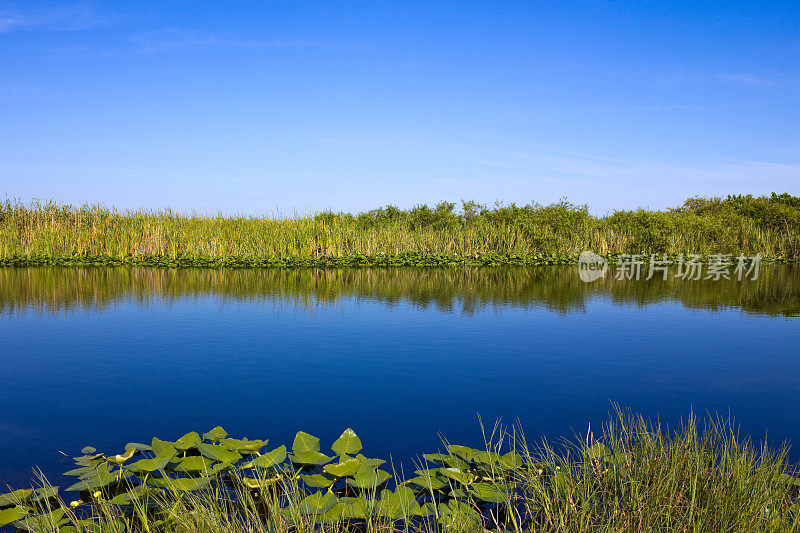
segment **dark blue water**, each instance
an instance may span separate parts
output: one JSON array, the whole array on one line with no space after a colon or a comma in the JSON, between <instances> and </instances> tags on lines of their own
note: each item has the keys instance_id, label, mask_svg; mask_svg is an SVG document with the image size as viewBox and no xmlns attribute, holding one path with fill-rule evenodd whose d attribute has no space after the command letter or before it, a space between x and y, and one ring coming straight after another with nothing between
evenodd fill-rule
<instances>
[{"instance_id":1,"label":"dark blue water","mask_svg":"<svg viewBox=\"0 0 800 533\"><path fill-rule=\"evenodd\" d=\"M606 420L614 402L675 425L693 409L734 415L745 433L775 441L800 441L800 321L777 314L752 313L732 304L690 307L675 291L635 296L606 287L588 288L578 285L579 299L567 293L568 305L555 305L545 299L472 295L463 283L444 301L418 294L386 296L362 288L314 298L314 289L300 297L284 286L270 294L236 295L212 289L172 289L130 294L122 286L110 296L73 297L72 287L55 286L34 274L0 317L0 484L19 485L31 476L31 467L38 464L55 482L72 464L58 452L74 455L85 445L116 453L129 441L149 441L153 435L172 440L191 430L205 431L219 424L235 436L270 439L272 444L290 443L296 430L308 431L329 444L347 426L361 435L367 455L405 459L439 446L441 433L450 440L478 446L482 441L477 415L489 426L498 418L509 424L519 423L530 440L585 433L590 423L595 430ZM22 284L13 274L3 282Z\"/></svg>"}]
</instances>

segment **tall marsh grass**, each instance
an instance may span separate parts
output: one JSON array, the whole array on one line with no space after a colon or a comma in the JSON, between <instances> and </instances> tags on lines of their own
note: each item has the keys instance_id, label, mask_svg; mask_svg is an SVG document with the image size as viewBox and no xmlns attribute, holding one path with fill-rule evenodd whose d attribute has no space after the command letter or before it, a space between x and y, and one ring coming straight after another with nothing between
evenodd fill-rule
<instances>
[{"instance_id":1,"label":"tall marsh grass","mask_svg":"<svg viewBox=\"0 0 800 533\"><path fill-rule=\"evenodd\" d=\"M362 518L322 520L305 506L303 499L310 490L293 475L273 490L239 490L240 497L231 499L231 494L211 487L196 491L164 491L138 501L124 513L111 502L112 495L95 493L90 504L71 505L59 496L39 499L33 516L21 524L33 531L239 532L293 533L317 531L410 532L507 530L521 532L576 532L797 531L800 525L797 470L787 462L785 448L772 449L740 437L730 419L710 418L700 421L691 415L677 428L669 429L656 422L621 410L595 435L591 432L556 444L529 444L519 430L507 432L497 425L484 444L489 453L511 450L520 456L521 466L514 478L517 489L481 516L469 509L479 509L480 501L470 502L470 481L465 487L465 513L446 516L432 507L426 519L381 511L377 492L362 494ZM51 487L42 476L38 486ZM463 447L447 447L455 455ZM424 492L415 497L426 500Z\"/></svg>"},{"instance_id":2,"label":"tall marsh grass","mask_svg":"<svg viewBox=\"0 0 800 533\"><path fill-rule=\"evenodd\" d=\"M784 194L767 197L729 197L725 199L690 198L683 206L665 211L632 210L598 217L590 215L587 208L564 201L549 205L499 205L492 208L465 201L457 210L455 204L443 202L433 208L422 205L406 211L390 206L356 215L329 212L286 218L184 215L171 211L119 211L98 206L79 207L35 202L28 206L8 201L0 205L0 260L9 263L10 258L35 257L59 260L85 256L128 262L133 258L149 257L213 259L324 258L396 256L402 254L440 255L455 258L493 255L531 257L541 253L572 258L584 250L593 250L602 254L635 253L701 254L730 253L789 259L800 259L800 198Z\"/></svg>"}]
</instances>

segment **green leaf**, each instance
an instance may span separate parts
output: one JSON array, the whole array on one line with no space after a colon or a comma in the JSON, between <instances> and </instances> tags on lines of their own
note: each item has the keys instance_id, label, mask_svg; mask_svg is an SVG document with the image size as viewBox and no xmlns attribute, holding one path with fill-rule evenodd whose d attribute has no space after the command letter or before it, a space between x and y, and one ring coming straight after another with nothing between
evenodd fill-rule
<instances>
[{"instance_id":1,"label":"green leaf","mask_svg":"<svg viewBox=\"0 0 800 533\"><path fill-rule=\"evenodd\" d=\"M230 463L235 462L243 457L237 452L222 446L204 443L197 444L197 448L202 455L217 461Z\"/></svg>"},{"instance_id":2,"label":"green leaf","mask_svg":"<svg viewBox=\"0 0 800 533\"><path fill-rule=\"evenodd\" d=\"M220 445L235 451L242 453L258 452L263 448L267 441L257 440L237 439L227 438L220 441Z\"/></svg>"},{"instance_id":3,"label":"green leaf","mask_svg":"<svg viewBox=\"0 0 800 533\"><path fill-rule=\"evenodd\" d=\"M196 432L192 431L193 432L188 433L180 438L174 443L174 447L179 450L186 450L194 448L201 443L201 439L200 435Z\"/></svg>"},{"instance_id":4,"label":"green leaf","mask_svg":"<svg viewBox=\"0 0 800 533\"><path fill-rule=\"evenodd\" d=\"M176 472L203 472L207 471L214 461L202 456L191 456L180 459L177 465L172 469Z\"/></svg>"},{"instance_id":5,"label":"green leaf","mask_svg":"<svg viewBox=\"0 0 800 533\"><path fill-rule=\"evenodd\" d=\"M51 499L57 497L59 488L58 486L46 486L35 489L31 494L29 499L33 502L38 502Z\"/></svg>"},{"instance_id":6,"label":"green leaf","mask_svg":"<svg viewBox=\"0 0 800 533\"><path fill-rule=\"evenodd\" d=\"M158 487L178 492L194 491L204 488L209 484L210 480L206 477L192 478L188 477L180 478L174 478L164 477L162 478L152 478L148 480L148 482Z\"/></svg>"},{"instance_id":7,"label":"green leaf","mask_svg":"<svg viewBox=\"0 0 800 533\"><path fill-rule=\"evenodd\" d=\"M319 452L320 448L320 442L318 438L301 431L297 433L293 443L292 450L294 454L297 454L305 452Z\"/></svg>"},{"instance_id":8,"label":"green leaf","mask_svg":"<svg viewBox=\"0 0 800 533\"><path fill-rule=\"evenodd\" d=\"M602 443L597 442L591 447L585 450L585 455L589 458L597 460L609 455L611 455L611 451Z\"/></svg>"},{"instance_id":9,"label":"green leaf","mask_svg":"<svg viewBox=\"0 0 800 533\"><path fill-rule=\"evenodd\" d=\"M474 460L479 463L489 465L493 465L499 462L501 457L498 453L494 452L484 451L479 451L474 455Z\"/></svg>"},{"instance_id":10,"label":"green leaf","mask_svg":"<svg viewBox=\"0 0 800 533\"><path fill-rule=\"evenodd\" d=\"M316 492L301 500L298 504L299 510L305 514L321 514L326 512L339 502L334 494L329 492L324 493L320 492Z\"/></svg>"},{"instance_id":11,"label":"green leaf","mask_svg":"<svg viewBox=\"0 0 800 533\"><path fill-rule=\"evenodd\" d=\"M510 492L506 487L502 487L495 484L487 483L475 483L469 486L470 492L478 499L492 503L503 503L509 501L510 497Z\"/></svg>"},{"instance_id":12,"label":"green leaf","mask_svg":"<svg viewBox=\"0 0 800 533\"><path fill-rule=\"evenodd\" d=\"M315 474L311 475L302 475L301 478L309 487L316 488L327 488L334 484L335 478L332 476L324 474Z\"/></svg>"},{"instance_id":13,"label":"green leaf","mask_svg":"<svg viewBox=\"0 0 800 533\"><path fill-rule=\"evenodd\" d=\"M150 459L142 459L126 466L125 468L136 473L150 473L163 470L172 459L173 455L163 455L165 456L160 456Z\"/></svg>"},{"instance_id":14,"label":"green leaf","mask_svg":"<svg viewBox=\"0 0 800 533\"><path fill-rule=\"evenodd\" d=\"M163 441L159 439L154 437L152 440L151 447L152 451L158 456L175 455L176 449L174 443L167 441Z\"/></svg>"},{"instance_id":15,"label":"green leaf","mask_svg":"<svg viewBox=\"0 0 800 533\"><path fill-rule=\"evenodd\" d=\"M295 453L289 457L294 464L311 465L317 466L324 464L330 461L333 458L328 456L317 451L306 451Z\"/></svg>"},{"instance_id":16,"label":"green leaf","mask_svg":"<svg viewBox=\"0 0 800 533\"><path fill-rule=\"evenodd\" d=\"M81 451L82 454L86 455L91 454L95 454L97 450L93 447L89 446L85 446Z\"/></svg>"},{"instance_id":17,"label":"green leaf","mask_svg":"<svg viewBox=\"0 0 800 533\"><path fill-rule=\"evenodd\" d=\"M449 485L444 481L435 476L418 476L407 480L407 483L413 484L429 491L442 490Z\"/></svg>"},{"instance_id":18,"label":"green leaf","mask_svg":"<svg viewBox=\"0 0 800 533\"><path fill-rule=\"evenodd\" d=\"M462 484L465 485L471 482L473 477L470 473L461 471L455 468L443 468L439 470L441 474Z\"/></svg>"},{"instance_id":19,"label":"green leaf","mask_svg":"<svg viewBox=\"0 0 800 533\"><path fill-rule=\"evenodd\" d=\"M145 452L154 451L152 447L148 445L139 443L130 442L125 445L125 450L127 451L132 449L136 452Z\"/></svg>"},{"instance_id":20,"label":"green leaf","mask_svg":"<svg viewBox=\"0 0 800 533\"><path fill-rule=\"evenodd\" d=\"M355 458L361 461L361 470L364 471L369 470L373 470L386 463L386 461L381 459L375 458L367 458L361 454L358 454Z\"/></svg>"},{"instance_id":21,"label":"green leaf","mask_svg":"<svg viewBox=\"0 0 800 533\"><path fill-rule=\"evenodd\" d=\"M362 442L352 429L348 428L341 435L332 445L332 449L337 455L348 454L355 454L362 450Z\"/></svg>"},{"instance_id":22,"label":"green leaf","mask_svg":"<svg viewBox=\"0 0 800 533\"><path fill-rule=\"evenodd\" d=\"M217 442L228 437L228 433L220 426L218 426L207 432L202 435L203 439L208 441Z\"/></svg>"},{"instance_id":23,"label":"green leaf","mask_svg":"<svg viewBox=\"0 0 800 533\"><path fill-rule=\"evenodd\" d=\"M380 514L388 518L395 519L409 517L418 506L415 494L412 490L404 486L399 486L394 493L387 489L382 490L378 509Z\"/></svg>"},{"instance_id":24,"label":"green leaf","mask_svg":"<svg viewBox=\"0 0 800 533\"><path fill-rule=\"evenodd\" d=\"M268 468L281 463L286 459L287 453L285 445L282 446L260 456L243 466L245 468L250 468L254 467L263 468Z\"/></svg>"},{"instance_id":25,"label":"green leaf","mask_svg":"<svg viewBox=\"0 0 800 533\"><path fill-rule=\"evenodd\" d=\"M336 477L345 477L353 475L361 469L361 461L358 459L351 459L335 464L328 464L323 467L324 471Z\"/></svg>"},{"instance_id":26,"label":"green leaf","mask_svg":"<svg viewBox=\"0 0 800 533\"><path fill-rule=\"evenodd\" d=\"M499 464L503 469L510 470L514 470L519 468L525 463L520 455L513 451L504 454L499 460Z\"/></svg>"},{"instance_id":27,"label":"green leaf","mask_svg":"<svg viewBox=\"0 0 800 533\"><path fill-rule=\"evenodd\" d=\"M467 461L472 461L474 456L477 452L477 450L465 446L457 445L451 445L447 447L448 452L452 455L456 455Z\"/></svg>"},{"instance_id":28,"label":"green leaf","mask_svg":"<svg viewBox=\"0 0 800 533\"><path fill-rule=\"evenodd\" d=\"M365 489L373 489L381 485L393 477L388 473L382 470L378 470L374 471L370 470L368 471L359 471L351 478L347 479L347 485Z\"/></svg>"},{"instance_id":29,"label":"green leaf","mask_svg":"<svg viewBox=\"0 0 800 533\"><path fill-rule=\"evenodd\" d=\"M11 507L6 509L0 510L0 527L8 525L23 518L28 515L28 511L22 507Z\"/></svg>"},{"instance_id":30,"label":"green leaf","mask_svg":"<svg viewBox=\"0 0 800 533\"><path fill-rule=\"evenodd\" d=\"M458 500L452 500L447 503L440 503L438 507L439 522L444 528L462 531L476 529L481 525L481 518L478 512L472 507Z\"/></svg>"},{"instance_id":31,"label":"green leaf","mask_svg":"<svg viewBox=\"0 0 800 533\"><path fill-rule=\"evenodd\" d=\"M7 507L12 507L20 503L25 503L33 491L33 489L21 489L13 492L0 495L0 508Z\"/></svg>"}]
</instances>

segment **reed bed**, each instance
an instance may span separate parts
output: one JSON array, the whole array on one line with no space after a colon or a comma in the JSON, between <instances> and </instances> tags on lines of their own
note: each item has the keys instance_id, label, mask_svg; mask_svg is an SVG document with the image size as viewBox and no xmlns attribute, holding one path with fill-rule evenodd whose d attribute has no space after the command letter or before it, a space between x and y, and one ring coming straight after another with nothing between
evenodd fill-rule
<instances>
[{"instance_id":1,"label":"reed bed","mask_svg":"<svg viewBox=\"0 0 800 533\"><path fill-rule=\"evenodd\" d=\"M0 264L163 264L170 266L366 266L370 265L531 264L569 262L586 249L605 255L624 254L759 254L768 258L795 260L800 258L800 198L784 194L768 197L691 198L682 206L664 211L632 210L598 217L590 215L587 208L564 201L549 205L498 205L492 208L465 201L457 210L455 204L443 202L432 208L422 205L404 211L391 206L355 215L329 212L286 218L184 214L169 211L120 211L99 206L75 206L33 202L30 206L8 201L0 205Z\"/></svg>"},{"instance_id":2,"label":"reed bed","mask_svg":"<svg viewBox=\"0 0 800 533\"><path fill-rule=\"evenodd\" d=\"M163 489L135 490L131 499L118 492L81 491L82 500L71 501L40 476L36 496L0 496L6 514L27 512L29 517L13 523L32 531L260 532L273 533L310 531L417 532L476 531L575 532L796 531L800 525L797 468L787 462L787 447L771 448L740 437L732 420L712 417L700 421L692 415L674 430L620 409L596 435L591 432L555 443L530 444L519 429L508 431L498 425L489 434L484 430L485 451L443 443L443 453L426 455L424 460L454 465L446 469L428 467L427 475L403 481L395 471L396 490L362 490L357 498L337 490L308 488L294 469L269 471L246 487L236 484L234 470L228 469L223 479L233 483L236 496L216 481L199 490L176 489L165 483L156 484ZM430 482L436 476L449 481L450 486ZM268 483L276 473L283 481ZM400 493L408 495L406 501L396 498ZM161 446L172 444L155 439ZM342 457L352 463L351 454Z\"/></svg>"}]
</instances>

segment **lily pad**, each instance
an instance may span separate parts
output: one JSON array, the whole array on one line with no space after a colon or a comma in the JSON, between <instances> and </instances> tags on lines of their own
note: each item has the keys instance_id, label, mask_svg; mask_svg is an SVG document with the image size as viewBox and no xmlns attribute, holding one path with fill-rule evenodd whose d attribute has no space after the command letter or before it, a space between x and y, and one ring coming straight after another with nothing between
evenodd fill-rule
<instances>
[{"instance_id":1,"label":"lily pad","mask_svg":"<svg viewBox=\"0 0 800 533\"><path fill-rule=\"evenodd\" d=\"M204 472L208 470L213 463L213 461L201 455L202 456L191 456L182 458L174 468L173 470L177 472Z\"/></svg>"},{"instance_id":2,"label":"lily pad","mask_svg":"<svg viewBox=\"0 0 800 533\"><path fill-rule=\"evenodd\" d=\"M8 507L12 507L20 503L24 503L28 498L33 491L33 489L21 489L13 492L0 495L0 508Z\"/></svg>"},{"instance_id":3,"label":"lily pad","mask_svg":"<svg viewBox=\"0 0 800 533\"><path fill-rule=\"evenodd\" d=\"M510 498L510 491L505 487L489 483L475 483L469 486L470 491L477 499L488 502L497 504L501 503L508 502Z\"/></svg>"},{"instance_id":4,"label":"lily pad","mask_svg":"<svg viewBox=\"0 0 800 533\"><path fill-rule=\"evenodd\" d=\"M6 509L0 510L0 527L5 526L22 519L28 515L28 512L25 508L17 506L18 507L11 507Z\"/></svg>"},{"instance_id":5,"label":"lily pad","mask_svg":"<svg viewBox=\"0 0 800 533\"><path fill-rule=\"evenodd\" d=\"M263 468L269 468L285 461L287 454L286 448L283 444L281 447L264 454L254 459L250 462L243 466L246 468L250 468L254 467Z\"/></svg>"},{"instance_id":6,"label":"lily pad","mask_svg":"<svg viewBox=\"0 0 800 533\"><path fill-rule=\"evenodd\" d=\"M193 432L188 433L180 438L174 443L174 447L179 450L186 450L194 448L201 443L201 439L200 435L196 432L192 431Z\"/></svg>"},{"instance_id":7,"label":"lily pad","mask_svg":"<svg viewBox=\"0 0 800 533\"><path fill-rule=\"evenodd\" d=\"M355 454L361 451L362 447L362 443L360 439L352 429L348 428L341 435L332 445L332 449L337 455L348 454Z\"/></svg>"},{"instance_id":8,"label":"lily pad","mask_svg":"<svg viewBox=\"0 0 800 533\"><path fill-rule=\"evenodd\" d=\"M302 452L296 452L290 456L291 461L296 464L308 465L312 465L316 466L324 464L330 461L332 457L327 456L318 451L304 451Z\"/></svg>"},{"instance_id":9,"label":"lily pad","mask_svg":"<svg viewBox=\"0 0 800 533\"><path fill-rule=\"evenodd\" d=\"M320 442L318 438L301 431L297 433L293 443L292 450L295 455L303 452L319 452L320 448Z\"/></svg>"},{"instance_id":10,"label":"lily pad","mask_svg":"<svg viewBox=\"0 0 800 533\"><path fill-rule=\"evenodd\" d=\"M361 461L358 459L351 459L335 464L328 464L323 467L324 471L336 477L345 477L353 475L361 469Z\"/></svg>"},{"instance_id":11,"label":"lily pad","mask_svg":"<svg viewBox=\"0 0 800 533\"><path fill-rule=\"evenodd\" d=\"M367 471L359 471L351 478L346 479L348 485L363 489L373 489L380 486L387 481L392 478L391 474L382 470L378 470L374 471L371 470Z\"/></svg>"},{"instance_id":12,"label":"lily pad","mask_svg":"<svg viewBox=\"0 0 800 533\"><path fill-rule=\"evenodd\" d=\"M324 474L315 474L311 475L302 475L301 478L309 487L316 488L327 488L334 484L335 478L332 476Z\"/></svg>"},{"instance_id":13,"label":"lily pad","mask_svg":"<svg viewBox=\"0 0 800 533\"><path fill-rule=\"evenodd\" d=\"M149 459L142 459L124 467L129 470L136 473L150 473L163 470L172 459L173 455L165 455Z\"/></svg>"},{"instance_id":14,"label":"lily pad","mask_svg":"<svg viewBox=\"0 0 800 533\"><path fill-rule=\"evenodd\" d=\"M321 514L327 512L337 504L338 500L334 494L329 492L324 493L320 492L316 492L301 500L298 504L299 510L305 514Z\"/></svg>"},{"instance_id":15,"label":"lily pad","mask_svg":"<svg viewBox=\"0 0 800 533\"><path fill-rule=\"evenodd\" d=\"M217 442L228 437L228 433L219 425L208 432L204 433L202 437L204 441L205 440L213 442Z\"/></svg>"},{"instance_id":16,"label":"lily pad","mask_svg":"<svg viewBox=\"0 0 800 533\"><path fill-rule=\"evenodd\" d=\"M243 457L237 452L222 446L204 443L198 443L197 448L202 455L211 459L222 462L234 462L239 460Z\"/></svg>"}]
</instances>

